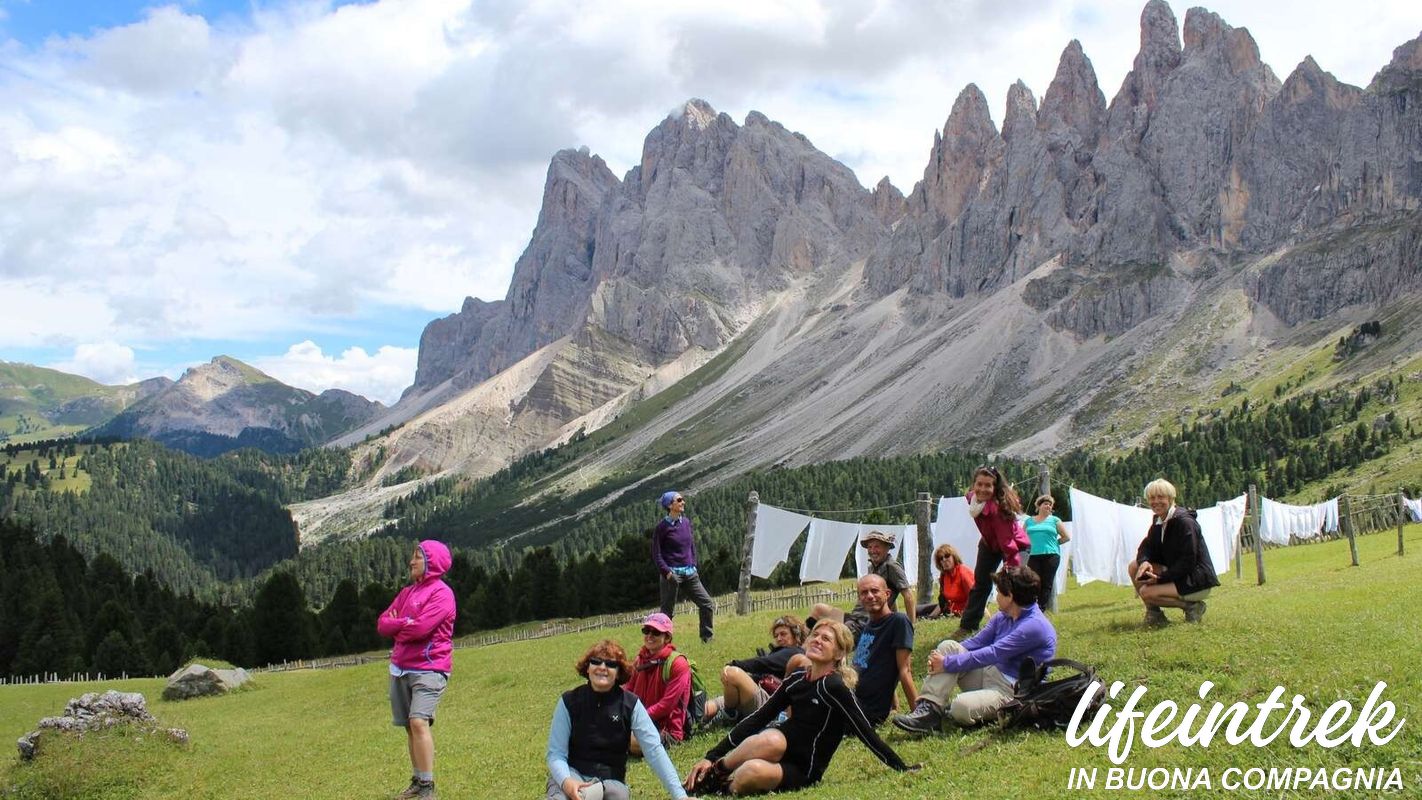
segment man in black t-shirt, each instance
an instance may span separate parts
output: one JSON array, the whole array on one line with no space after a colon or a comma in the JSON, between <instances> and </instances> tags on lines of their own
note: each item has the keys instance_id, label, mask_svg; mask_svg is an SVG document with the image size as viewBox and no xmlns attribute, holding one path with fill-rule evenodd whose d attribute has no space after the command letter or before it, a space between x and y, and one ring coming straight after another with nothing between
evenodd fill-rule
<instances>
[{"instance_id":1,"label":"man in black t-shirt","mask_svg":"<svg viewBox=\"0 0 1422 800\"><path fill-rule=\"evenodd\" d=\"M915 598L914 589L904 569L890 553L895 541L893 534L872 530L862 537L860 545L866 549L869 563L866 575L876 575L882 577L888 589L887 610L892 612L897 610L897 600L901 595L904 599L904 611L911 626L915 621ZM843 622L857 636L870 619L861 601L847 613L840 609L824 603L817 604L811 609L810 620L831 619ZM809 621L806 627L813 630L813 621Z\"/></svg>"},{"instance_id":2,"label":"man in black t-shirt","mask_svg":"<svg viewBox=\"0 0 1422 800\"><path fill-rule=\"evenodd\" d=\"M857 636L853 665L859 673L855 694L869 720L877 726L887 718L891 709L896 685L902 685L908 705L912 709L918 698L912 675L910 661L914 640L913 626L905 614L891 611L888 605L889 586L880 575L869 574L858 581L858 596L868 620Z\"/></svg>"}]
</instances>

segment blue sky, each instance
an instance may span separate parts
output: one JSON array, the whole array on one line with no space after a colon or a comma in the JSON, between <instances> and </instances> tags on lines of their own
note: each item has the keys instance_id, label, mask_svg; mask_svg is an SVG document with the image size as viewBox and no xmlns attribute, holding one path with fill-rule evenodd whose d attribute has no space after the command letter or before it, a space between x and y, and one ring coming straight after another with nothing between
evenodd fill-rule
<instances>
[{"instance_id":1,"label":"blue sky","mask_svg":"<svg viewBox=\"0 0 1422 800\"><path fill-rule=\"evenodd\" d=\"M419 334L427 322L458 310L467 295L499 300L536 220L547 161L559 148L587 146L620 174L638 161L645 134L689 98L700 97L738 120L757 109L846 163L868 187L886 175L907 194L922 173L934 135L967 82L982 87L998 120L1009 85L1021 78L1040 99L1069 40L1079 38L1108 100L1116 93L1138 46L1141 0L969 0L944 4L886 0L784 0L758 3L546 0L536 3L453 0L88 2L0 0L0 247L1 359L43 364L114 383L181 371L223 353L248 361L287 382L316 392L336 386L392 403L413 378ZM1398 46L1422 32L1422 3L1223 0L1207 5L1231 25L1248 27L1280 79L1308 54L1345 82L1364 86ZM1182 24L1189 4L1170 5Z\"/></svg>"}]
</instances>

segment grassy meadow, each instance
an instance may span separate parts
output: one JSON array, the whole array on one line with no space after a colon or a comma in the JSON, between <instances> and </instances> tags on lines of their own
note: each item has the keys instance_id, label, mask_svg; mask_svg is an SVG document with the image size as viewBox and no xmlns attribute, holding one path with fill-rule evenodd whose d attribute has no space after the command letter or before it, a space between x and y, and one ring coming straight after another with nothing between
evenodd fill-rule
<instances>
[{"instance_id":1,"label":"grassy meadow","mask_svg":"<svg viewBox=\"0 0 1422 800\"><path fill-rule=\"evenodd\" d=\"M1343 698L1359 707L1379 680L1407 723L1387 746L1294 749L1284 741L1259 750L1252 745L1148 749L1137 740L1125 767L1210 767L1216 782L1213 792L1160 790L1151 796L1192 797L1225 792L1217 782L1225 767L1400 767L1407 797L1422 796L1422 676L1417 664L1422 638L1410 597L1422 559L1422 525L1407 528L1407 556L1398 558L1393 531L1359 539L1362 567L1350 567L1344 540L1267 552L1268 584L1256 586L1249 558L1243 581L1228 575L1213 597L1204 624L1146 631L1128 589L1097 584L1073 588L1063 597L1056 621L1062 655L1095 664L1104 678L1149 685L1143 708L1168 698L1189 706L1206 678L1216 684L1210 700L1261 702L1277 684L1305 696L1315 711ZM97 684L0 687L0 739L11 742L83 691L111 688L144 692L162 724L187 728L192 742L180 748L154 737L114 733L77 740L46 737L36 762L22 765L12 749L0 769L0 798L384 798L403 788L408 772L403 733L390 725L384 663L356 667L257 676L256 688L229 696L178 703L159 701L163 681L156 679ZM570 665L595 636L580 635L457 650L454 673L435 725L438 787L444 798L541 798L545 779L543 754L552 707L559 693L577 683ZM806 800L951 797L1068 797L1112 794L1067 790L1071 767L1111 767L1104 748L1070 748L1060 734L968 730L915 740L886 725L881 731L907 761L927 764L921 774L893 774L856 742L846 742L820 786L794 794ZM771 610L749 617L719 618L717 639L707 647L688 635L685 647L713 682L719 665L765 644ZM919 624L914 674L922 675L928 650L953 627L950 621ZM715 741L705 732L671 752L682 773ZM646 766L635 762L628 778L638 798L665 796ZM640 639L634 627L607 632L628 647ZM1310 793L1241 792L1253 797L1314 796ZM1362 797L1372 792L1341 792L1333 796Z\"/></svg>"}]
</instances>

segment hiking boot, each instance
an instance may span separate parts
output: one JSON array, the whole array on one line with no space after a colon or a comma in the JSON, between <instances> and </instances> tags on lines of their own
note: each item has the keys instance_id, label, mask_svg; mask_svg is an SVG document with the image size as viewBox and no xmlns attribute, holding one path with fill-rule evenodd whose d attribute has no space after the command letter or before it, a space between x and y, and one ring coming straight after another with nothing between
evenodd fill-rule
<instances>
[{"instance_id":1,"label":"hiking boot","mask_svg":"<svg viewBox=\"0 0 1422 800\"><path fill-rule=\"evenodd\" d=\"M395 796L393 800L411 800L417 796L420 789L420 782L418 778L412 777L409 786L404 790Z\"/></svg>"},{"instance_id":2,"label":"hiking boot","mask_svg":"<svg viewBox=\"0 0 1422 800\"><path fill-rule=\"evenodd\" d=\"M949 636L952 640L961 642L971 637L975 634L975 631L963 627L959 627Z\"/></svg>"},{"instance_id":3,"label":"hiking boot","mask_svg":"<svg viewBox=\"0 0 1422 800\"><path fill-rule=\"evenodd\" d=\"M1187 623L1199 623L1201 620L1206 610L1206 604L1204 600L1189 602L1184 611L1184 618Z\"/></svg>"},{"instance_id":4,"label":"hiking boot","mask_svg":"<svg viewBox=\"0 0 1422 800\"><path fill-rule=\"evenodd\" d=\"M1169 622L1162 609L1156 606L1147 606L1144 618L1144 624L1148 627L1152 627L1157 628L1166 626Z\"/></svg>"},{"instance_id":5,"label":"hiking boot","mask_svg":"<svg viewBox=\"0 0 1422 800\"><path fill-rule=\"evenodd\" d=\"M925 698L919 698L913 711L907 714L895 715L892 719L893 724L900 729L911 733L920 734L936 733L940 730L943 718L943 712L936 703Z\"/></svg>"},{"instance_id":6,"label":"hiking boot","mask_svg":"<svg viewBox=\"0 0 1422 800\"><path fill-rule=\"evenodd\" d=\"M437 800L435 785L433 781L417 781L417 787L411 787L416 789L416 793L412 796L412 800Z\"/></svg>"}]
</instances>

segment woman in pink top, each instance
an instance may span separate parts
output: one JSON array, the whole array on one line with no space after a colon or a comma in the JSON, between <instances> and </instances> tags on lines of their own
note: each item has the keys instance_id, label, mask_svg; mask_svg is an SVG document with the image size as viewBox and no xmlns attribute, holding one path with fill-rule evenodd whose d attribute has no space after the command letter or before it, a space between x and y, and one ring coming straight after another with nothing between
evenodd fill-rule
<instances>
[{"instance_id":1,"label":"woman in pink top","mask_svg":"<svg viewBox=\"0 0 1422 800\"><path fill-rule=\"evenodd\" d=\"M439 578L450 568L451 558L448 548L438 541L424 540L414 549L408 564L411 583L400 591L376 624L381 636L394 639L390 660L390 697L393 724L406 728L408 750L413 773L409 787L397 796L398 800L436 798L434 784L434 746L430 728L434 723L436 706L446 686L451 667L452 637L456 615L454 592Z\"/></svg>"},{"instance_id":2,"label":"woman in pink top","mask_svg":"<svg viewBox=\"0 0 1422 800\"><path fill-rule=\"evenodd\" d=\"M975 633L983 619L987 598L993 587L992 576L999 566L1018 567L1030 552L1030 540L1017 518L1022 512L1021 502L1014 488L994 466L982 466L975 470L972 488L968 492L967 501L980 535L974 572L975 581L960 619L960 626L950 637L960 642Z\"/></svg>"}]
</instances>

